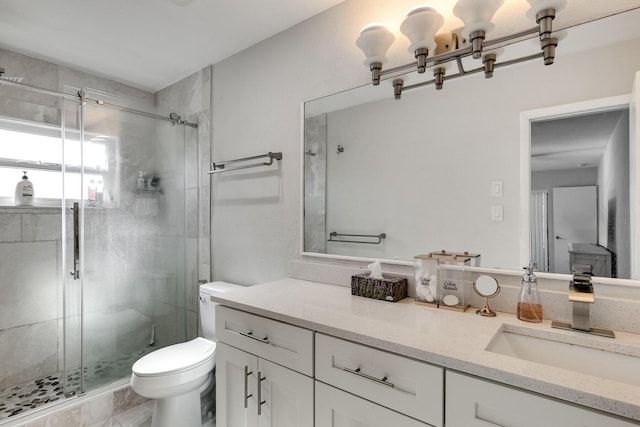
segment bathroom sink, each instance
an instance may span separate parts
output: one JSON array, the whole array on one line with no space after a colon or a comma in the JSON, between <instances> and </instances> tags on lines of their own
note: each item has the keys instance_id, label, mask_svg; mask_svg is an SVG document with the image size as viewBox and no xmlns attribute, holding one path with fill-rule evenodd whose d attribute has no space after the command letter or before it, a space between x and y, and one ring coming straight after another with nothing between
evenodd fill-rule
<instances>
[{"instance_id":1,"label":"bathroom sink","mask_svg":"<svg viewBox=\"0 0 640 427\"><path fill-rule=\"evenodd\" d=\"M640 347L625 345L613 340L606 338L593 337L575 332L563 333L558 333L542 329L537 329L505 324L495 335L485 349L487 351L541 364L608 379L632 385L640 386Z\"/></svg>"}]
</instances>

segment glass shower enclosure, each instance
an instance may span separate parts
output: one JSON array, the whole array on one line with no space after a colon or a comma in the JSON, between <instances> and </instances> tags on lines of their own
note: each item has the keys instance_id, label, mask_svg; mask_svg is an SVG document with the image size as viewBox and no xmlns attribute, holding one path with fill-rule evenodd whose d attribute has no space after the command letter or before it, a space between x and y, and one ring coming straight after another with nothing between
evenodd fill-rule
<instances>
[{"instance_id":1,"label":"glass shower enclosure","mask_svg":"<svg viewBox=\"0 0 640 427\"><path fill-rule=\"evenodd\" d=\"M87 88L67 89L62 93L17 85L0 84L0 179L0 361L0 422L129 377L132 364L145 353L186 339L186 267L185 138L197 138L197 132L175 120L119 105L120 99ZM34 184L33 205L15 206L14 191L23 174Z\"/></svg>"}]
</instances>

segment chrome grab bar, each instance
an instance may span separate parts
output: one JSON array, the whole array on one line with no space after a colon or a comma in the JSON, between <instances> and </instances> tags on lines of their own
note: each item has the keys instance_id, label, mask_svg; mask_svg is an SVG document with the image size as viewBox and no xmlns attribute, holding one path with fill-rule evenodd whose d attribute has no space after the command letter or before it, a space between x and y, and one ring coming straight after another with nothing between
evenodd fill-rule
<instances>
[{"instance_id":1,"label":"chrome grab bar","mask_svg":"<svg viewBox=\"0 0 640 427\"><path fill-rule=\"evenodd\" d=\"M248 398L252 397L252 394L248 394L248 377L254 372L249 372L249 367L245 364L244 371L244 391L243 395L244 405L245 410L248 406Z\"/></svg>"},{"instance_id":2,"label":"chrome grab bar","mask_svg":"<svg viewBox=\"0 0 640 427\"><path fill-rule=\"evenodd\" d=\"M270 344L268 336L263 337L265 338L260 338L253 335L253 331L250 331L246 333L242 332L230 331L239 335L255 340L264 344Z\"/></svg>"},{"instance_id":3,"label":"chrome grab bar","mask_svg":"<svg viewBox=\"0 0 640 427\"><path fill-rule=\"evenodd\" d=\"M73 210L73 244L74 248L73 269L70 273L74 280L78 280L80 277L79 265L80 263L80 248L79 225L79 202L74 202L72 210Z\"/></svg>"},{"instance_id":4,"label":"chrome grab bar","mask_svg":"<svg viewBox=\"0 0 640 427\"><path fill-rule=\"evenodd\" d=\"M370 375L363 373L362 373L360 368L355 369L355 370L345 367L341 368L347 372L364 378L366 379L391 388L395 388L395 385L387 380L387 377L385 376L381 379L379 379Z\"/></svg>"},{"instance_id":5,"label":"chrome grab bar","mask_svg":"<svg viewBox=\"0 0 640 427\"><path fill-rule=\"evenodd\" d=\"M267 154L243 158L219 162L212 162L211 165L213 169L207 172L208 174L212 174L225 172L262 166L269 166L273 164L273 160L282 160L282 152L268 152ZM255 163L253 164L237 166L230 168L226 168L226 165L240 162L244 162L258 159L262 158L269 158L268 162Z\"/></svg>"},{"instance_id":6,"label":"chrome grab bar","mask_svg":"<svg viewBox=\"0 0 640 427\"><path fill-rule=\"evenodd\" d=\"M334 231L330 233L328 241L333 242L351 243L372 244L379 244L383 241L381 240L386 238L386 233L381 233L377 235L352 234L342 234ZM377 241L350 240L335 239L335 237L357 237L377 239Z\"/></svg>"}]
</instances>

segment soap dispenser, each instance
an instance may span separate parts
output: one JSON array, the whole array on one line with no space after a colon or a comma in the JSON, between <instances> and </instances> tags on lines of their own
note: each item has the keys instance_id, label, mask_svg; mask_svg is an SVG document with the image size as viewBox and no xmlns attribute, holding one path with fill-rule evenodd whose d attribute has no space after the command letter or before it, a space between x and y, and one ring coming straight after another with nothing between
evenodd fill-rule
<instances>
[{"instance_id":1,"label":"soap dispenser","mask_svg":"<svg viewBox=\"0 0 640 427\"><path fill-rule=\"evenodd\" d=\"M33 204L34 189L33 185L29 180L27 175L27 171L24 171L24 175L23 175L21 180L17 183L15 191L15 197L14 201L16 206L22 206L26 205L28 206Z\"/></svg>"},{"instance_id":2,"label":"soap dispenser","mask_svg":"<svg viewBox=\"0 0 640 427\"><path fill-rule=\"evenodd\" d=\"M529 322L536 323L542 322L543 316L543 310L537 284L537 278L533 272L536 267L536 262L530 262L528 267L523 267L526 271L522 279L522 285L517 307L517 315L518 319Z\"/></svg>"}]
</instances>

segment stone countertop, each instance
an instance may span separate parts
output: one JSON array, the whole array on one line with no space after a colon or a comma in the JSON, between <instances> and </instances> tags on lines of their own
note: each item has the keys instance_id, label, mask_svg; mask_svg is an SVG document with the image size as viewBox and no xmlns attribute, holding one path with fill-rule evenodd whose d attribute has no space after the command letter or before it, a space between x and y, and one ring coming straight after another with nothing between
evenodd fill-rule
<instances>
[{"instance_id":1,"label":"stone countertop","mask_svg":"<svg viewBox=\"0 0 640 427\"><path fill-rule=\"evenodd\" d=\"M476 316L474 308L463 313L417 305L411 297L395 303L370 299L351 295L350 287L338 286L295 279L285 279L230 291L212 299L226 306L391 352L545 395L635 420L640 421L640 386L620 382L527 361L484 350L500 328L527 328L539 336L550 335L564 335L567 341L586 340L595 346L611 350L617 346L628 346L640 350L640 335L616 331L616 339L589 336L571 331L551 330L549 320L536 324L519 321L514 315L502 313L493 318Z\"/></svg>"}]
</instances>

